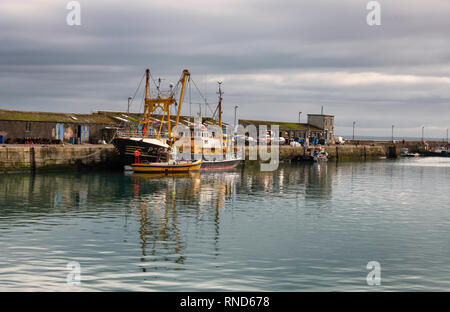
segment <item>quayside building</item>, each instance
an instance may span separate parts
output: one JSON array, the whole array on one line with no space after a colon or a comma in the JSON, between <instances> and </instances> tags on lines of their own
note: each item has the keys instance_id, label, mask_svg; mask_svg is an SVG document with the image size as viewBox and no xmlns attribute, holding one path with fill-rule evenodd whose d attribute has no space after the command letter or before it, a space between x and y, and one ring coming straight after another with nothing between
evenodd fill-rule
<instances>
[{"instance_id":1,"label":"quayside building","mask_svg":"<svg viewBox=\"0 0 450 312\"><path fill-rule=\"evenodd\" d=\"M239 124L245 127L252 124L258 128L261 125L267 125L269 127L273 125L279 125L279 137L283 137L286 141L286 145L298 138L303 139L307 137L321 139L323 139L325 143L334 143L334 115L314 114L307 114L307 123L289 122L275 121L257 120L239 119Z\"/></svg>"}]
</instances>

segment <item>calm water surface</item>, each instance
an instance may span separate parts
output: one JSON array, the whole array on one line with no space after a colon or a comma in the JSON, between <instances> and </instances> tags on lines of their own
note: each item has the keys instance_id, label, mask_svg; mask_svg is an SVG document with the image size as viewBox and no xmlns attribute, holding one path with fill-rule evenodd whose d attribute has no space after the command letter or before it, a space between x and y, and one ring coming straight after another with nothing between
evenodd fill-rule
<instances>
[{"instance_id":1,"label":"calm water surface","mask_svg":"<svg viewBox=\"0 0 450 312\"><path fill-rule=\"evenodd\" d=\"M162 177L116 173L88 173L0 174L0 290L110 291L114 290L151 291L223 290L228 291L304 291L450 290L450 158L421 158L390 161L289 165L281 165L276 172L262 172L249 168L234 171ZM369 261L378 261L381 265L381 286L368 286L366 280L368 272L366 266ZM81 266L81 286L71 286L66 283L69 261L78 261Z\"/></svg>"}]
</instances>

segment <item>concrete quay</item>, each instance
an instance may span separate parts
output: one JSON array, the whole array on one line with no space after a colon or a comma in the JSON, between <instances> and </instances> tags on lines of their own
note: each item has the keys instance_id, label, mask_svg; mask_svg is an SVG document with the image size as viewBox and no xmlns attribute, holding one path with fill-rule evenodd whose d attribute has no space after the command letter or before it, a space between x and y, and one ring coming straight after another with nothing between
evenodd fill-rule
<instances>
[{"instance_id":1,"label":"concrete quay","mask_svg":"<svg viewBox=\"0 0 450 312\"><path fill-rule=\"evenodd\" d=\"M97 145L93 144L73 145L14 145L6 144L0 146L0 172L19 171L58 170L79 170L85 168L104 168L110 169L120 167L118 155L113 145Z\"/></svg>"}]
</instances>

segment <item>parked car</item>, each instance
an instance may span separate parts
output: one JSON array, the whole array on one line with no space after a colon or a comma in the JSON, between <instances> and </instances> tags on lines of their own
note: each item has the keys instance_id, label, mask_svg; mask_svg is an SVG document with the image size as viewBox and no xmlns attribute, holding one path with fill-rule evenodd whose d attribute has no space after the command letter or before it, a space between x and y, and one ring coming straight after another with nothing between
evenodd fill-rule
<instances>
[{"instance_id":1,"label":"parked car","mask_svg":"<svg viewBox=\"0 0 450 312\"><path fill-rule=\"evenodd\" d=\"M334 138L336 139L335 140L336 144L343 144L345 143L345 139L344 141L343 137L339 136Z\"/></svg>"},{"instance_id":2,"label":"parked car","mask_svg":"<svg viewBox=\"0 0 450 312\"><path fill-rule=\"evenodd\" d=\"M236 135L235 138L237 143L240 140L244 140L245 144L245 145L249 145L249 143L256 142L256 141L253 137L241 135Z\"/></svg>"},{"instance_id":3,"label":"parked car","mask_svg":"<svg viewBox=\"0 0 450 312\"><path fill-rule=\"evenodd\" d=\"M277 141L279 145L285 145L286 143L286 141L284 137L277 137L279 138L274 139L276 138L272 138L272 143L273 143Z\"/></svg>"},{"instance_id":4,"label":"parked car","mask_svg":"<svg viewBox=\"0 0 450 312\"><path fill-rule=\"evenodd\" d=\"M279 143L277 144L279 145L283 145L287 142L286 141L284 137L278 137L276 138L269 135L267 135L258 138L258 142L264 142L267 144Z\"/></svg>"}]
</instances>

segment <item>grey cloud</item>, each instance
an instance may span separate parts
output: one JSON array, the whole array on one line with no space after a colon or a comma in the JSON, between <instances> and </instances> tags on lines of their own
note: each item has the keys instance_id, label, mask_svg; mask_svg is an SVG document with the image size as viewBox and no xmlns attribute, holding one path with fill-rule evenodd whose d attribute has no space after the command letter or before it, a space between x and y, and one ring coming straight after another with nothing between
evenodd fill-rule
<instances>
[{"instance_id":1,"label":"grey cloud","mask_svg":"<svg viewBox=\"0 0 450 312\"><path fill-rule=\"evenodd\" d=\"M410 130L422 124L439 127L431 133L439 138L450 122L450 97L448 85L441 82L402 83L394 80L387 83L340 85L319 81L300 80L282 85L268 81L239 80L240 75L288 75L292 73L329 73L336 72L361 73L371 72L389 75L412 75L418 77L450 77L450 23L448 18L450 3L445 0L418 1L414 0L380 1L382 8L382 27L366 26L366 1L353 0L339 1L326 0L290 1L187 1L183 2L151 1L82 1L82 27L70 27L65 24L65 1L42 1L41 6L32 0L22 1L4 0L0 12L0 104L1 108L85 112L95 109L125 109L127 97L133 93L145 68L150 67L155 75L175 81L182 70L188 67L203 90L207 77L208 99L212 102L216 101L215 86L211 77L227 76L223 86L225 91L225 119L233 121L233 105L239 105L239 116L243 118L297 120L298 111L318 113L323 104L328 113L335 114L337 132L347 133L353 119L376 134L393 123Z\"/></svg>"}]
</instances>

